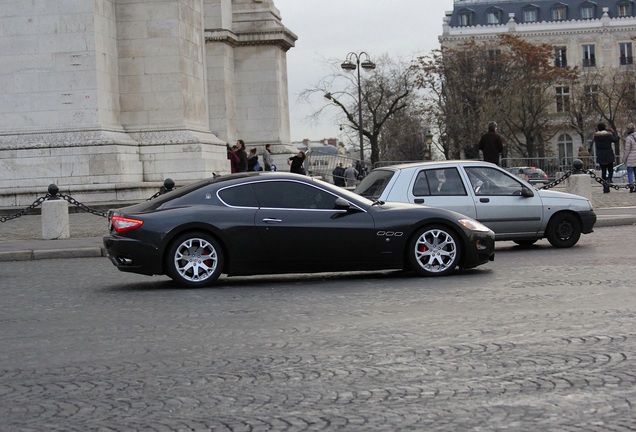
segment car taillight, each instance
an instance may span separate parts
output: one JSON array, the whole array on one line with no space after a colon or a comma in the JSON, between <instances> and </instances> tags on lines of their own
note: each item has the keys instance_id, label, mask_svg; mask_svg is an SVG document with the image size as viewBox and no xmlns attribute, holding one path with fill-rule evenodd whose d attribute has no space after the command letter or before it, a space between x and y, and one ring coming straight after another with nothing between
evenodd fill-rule
<instances>
[{"instance_id":1,"label":"car taillight","mask_svg":"<svg viewBox=\"0 0 636 432\"><path fill-rule=\"evenodd\" d=\"M112 227L117 233L121 233L139 228L143 224L143 220L133 219L127 218L119 216L113 216L111 220Z\"/></svg>"}]
</instances>

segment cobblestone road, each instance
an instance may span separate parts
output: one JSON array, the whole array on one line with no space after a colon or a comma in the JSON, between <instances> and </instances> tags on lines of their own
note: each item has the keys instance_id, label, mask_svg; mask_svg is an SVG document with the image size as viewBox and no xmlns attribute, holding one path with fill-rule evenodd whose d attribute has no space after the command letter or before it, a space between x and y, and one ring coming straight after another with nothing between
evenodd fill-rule
<instances>
[{"instance_id":1,"label":"cobblestone road","mask_svg":"<svg viewBox=\"0 0 636 432\"><path fill-rule=\"evenodd\" d=\"M0 342L0 431L317 431L321 430L526 431L636 431L636 310L633 226L601 228L568 251L556 250L543 240L527 251L507 244L498 247L495 263L441 279L423 279L396 272L224 279L218 289L180 290L167 279L119 273L105 258L27 262L0 262L2 316Z\"/></svg>"}]
</instances>

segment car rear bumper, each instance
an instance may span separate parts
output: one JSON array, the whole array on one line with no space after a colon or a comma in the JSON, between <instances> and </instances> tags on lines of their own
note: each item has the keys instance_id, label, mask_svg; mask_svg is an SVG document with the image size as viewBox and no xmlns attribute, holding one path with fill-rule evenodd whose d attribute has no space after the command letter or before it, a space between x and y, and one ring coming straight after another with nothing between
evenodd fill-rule
<instances>
[{"instance_id":1,"label":"car rear bumper","mask_svg":"<svg viewBox=\"0 0 636 432\"><path fill-rule=\"evenodd\" d=\"M121 271L148 275L163 274L163 268L160 253L154 246L136 239L131 239L114 236L108 236L103 238L103 243L110 261Z\"/></svg>"},{"instance_id":2,"label":"car rear bumper","mask_svg":"<svg viewBox=\"0 0 636 432\"><path fill-rule=\"evenodd\" d=\"M581 232L584 234L592 233L594 225L597 221L597 217L596 213L592 210L586 211L579 212L581 219L582 224L581 228Z\"/></svg>"}]
</instances>

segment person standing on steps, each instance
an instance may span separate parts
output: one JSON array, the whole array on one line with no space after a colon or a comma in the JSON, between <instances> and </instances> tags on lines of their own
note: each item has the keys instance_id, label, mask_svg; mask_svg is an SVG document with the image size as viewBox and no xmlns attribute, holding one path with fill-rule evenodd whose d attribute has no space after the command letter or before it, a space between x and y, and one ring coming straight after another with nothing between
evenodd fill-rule
<instances>
[{"instance_id":1,"label":"person standing on steps","mask_svg":"<svg viewBox=\"0 0 636 432\"><path fill-rule=\"evenodd\" d=\"M503 151L503 141L501 137L497 132L498 126L496 122L493 121L488 124L488 131L484 134L482 136L479 142L479 149L482 153L484 161L493 163L499 166L500 162L500 156Z\"/></svg>"},{"instance_id":2,"label":"person standing on steps","mask_svg":"<svg viewBox=\"0 0 636 432\"><path fill-rule=\"evenodd\" d=\"M609 193L613 178L613 171L615 159L615 155L612 144L618 142L619 138L615 131L608 129L605 123L601 122L597 124L593 142L595 147L596 161L600 166L601 170L601 176L604 181L603 188L603 193Z\"/></svg>"}]
</instances>

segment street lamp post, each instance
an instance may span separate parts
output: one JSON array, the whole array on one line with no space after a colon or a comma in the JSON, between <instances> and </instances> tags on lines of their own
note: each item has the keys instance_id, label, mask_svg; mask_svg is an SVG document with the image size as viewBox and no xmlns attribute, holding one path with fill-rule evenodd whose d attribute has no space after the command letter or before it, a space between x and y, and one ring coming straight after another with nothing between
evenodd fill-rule
<instances>
[{"instance_id":1,"label":"street lamp post","mask_svg":"<svg viewBox=\"0 0 636 432\"><path fill-rule=\"evenodd\" d=\"M433 136L432 131L428 130L425 136L425 145L424 152L423 157L424 155L424 160L430 160L431 158L431 147L433 140Z\"/></svg>"},{"instance_id":2,"label":"street lamp post","mask_svg":"<svg viewBox=\"0 0 636 432\"><path fill-rule=\"evenodd\" d=\"M350 52L346 57L345 61L341 65L342 70L351 71L357 70L358 109L358 126L360 150L360 161L363 167L364 165L363 135L362 120L362 100L361 77L360 70L361 68L369 70L376 68L376 64L372 62L369 56L366 52L354 53L356 52ZM364 57L363 61L360 60Z\"/></svg>"}]
</instances>

